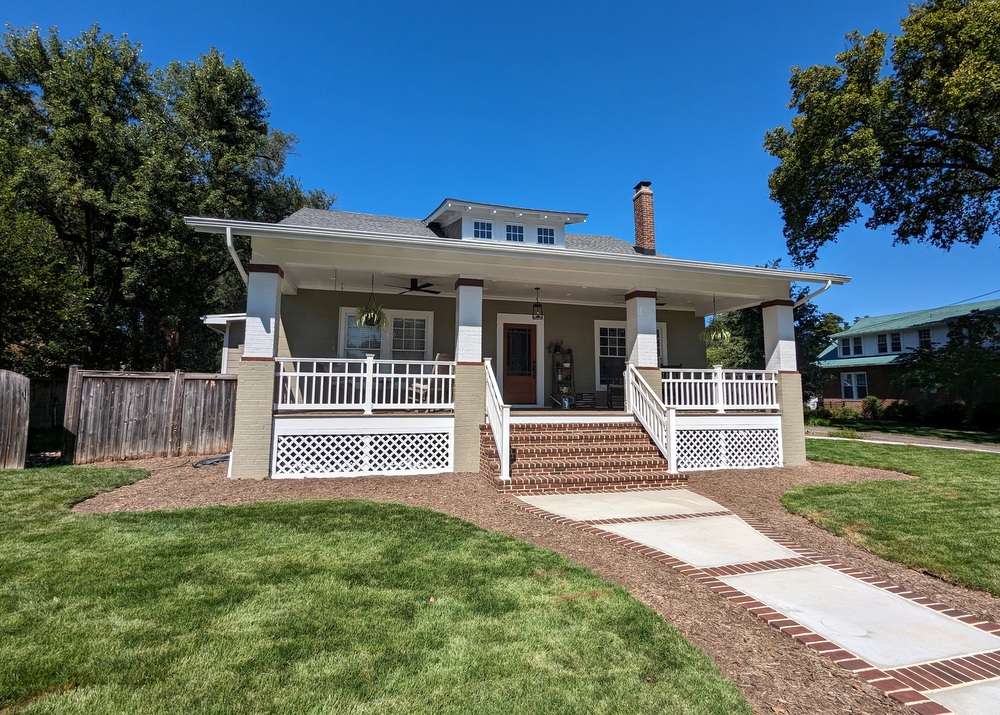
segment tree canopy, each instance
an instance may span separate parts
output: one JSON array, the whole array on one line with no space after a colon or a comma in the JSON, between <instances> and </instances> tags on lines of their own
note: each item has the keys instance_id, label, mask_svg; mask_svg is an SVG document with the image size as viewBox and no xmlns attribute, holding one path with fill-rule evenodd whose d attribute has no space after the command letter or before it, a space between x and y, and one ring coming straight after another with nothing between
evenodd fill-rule
<instances>
[{"instance_id":1,"label":"tree canopy","mask_svg":"<svg viewBox=\"0 0 1000 715\"><path fill-rule=\"evenodd\" d=\"M0 289L22 321L37 326L31 337L9 331L0 335L0 364L15 366L29 344L59 343L59 350L34 350L52 371L72 360L94 368L167 369L211 369L217 356L217 340L198 321L202 314L241 309L245 293L222 243L196 235L183 224L183 215L208 215L273 222L304 206L328 208L335 197L321 190L305 191L297 180L283 174L287 157L295 150L296 138L269 126L267 105L257 84L241 62L229 63L215 48L195 61L175 62L156 70L141 59L141 45L102 32L96 25L74 39L62 39L55 30L7 29L0 50L0 188L2 221L18 228L14 239L21 262L0 274ZM74 332L45 327L44 305L22 286L30 266L42 267L61 288L63 303L79 313ZM32 369L36 375L45 370L37 361Z\"/></svg>"},{"instance_id":2,"label":"tree canopy","mask_svg":"<svg viewBox=\"0 0 1000 715\"><path fill-rule=\"evenodd\" d=\"M848 34L848 48L836 57L836 65L792 68L790 108L797 110L790 126L767 131L764 147L781 162L769 178L771 197L781 206L789 252L797 265L813 266L822 245L835 239L844 227L865 216L867 228L892 227L896 243L925 242L947 249L957 243L976 245L1000 227L1000 2L995 0L931 0L914 6L901 23L902 33L891 40L884 32Z\"/></svg>"}]
</instances>

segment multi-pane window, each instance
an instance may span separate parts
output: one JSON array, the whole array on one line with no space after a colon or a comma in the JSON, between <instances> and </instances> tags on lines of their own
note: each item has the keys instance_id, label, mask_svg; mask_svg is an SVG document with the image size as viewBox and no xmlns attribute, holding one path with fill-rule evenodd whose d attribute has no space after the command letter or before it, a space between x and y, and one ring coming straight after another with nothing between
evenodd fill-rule
<instances>
[{"instance_id":1,"label":"multi-pane window","mask_svg":"<svg viewBox=\"0 0 1000 715\"><path fill-rule=\"evenodd\" d=\"M474 221L473 229L473 237L479 239L492 239L492 229L493 227L492 222L486 221Z\"/></svg>"},{"instance_id":2,"label":"multi-pane window","mask_svg":"<svg viewBox=\"0 0 1000 715\"><path fill-rule=\"evenodd\" d=\"M931 337L931 333L929 329L920 329L918 332L918 341L920 349L930 349L932 346Z\"/></svg>"},{"instance_id":3,"label":"multi-pane window","mask_svg":"<svg viewBox=\"0 0 1000 715\"><path fill-rule=\"evenodd\" d=\"M537 230L537 244L554 245L555 241L555 228L549 228L539 227Z\"/></svg>"},{"instance_id":4,"label":"multi-pane window","mask_svg":"<svg viewBox=\"0 0 1000 715\"><path fill-rule=\"evenodd\" d=\"M599 385L622 385L626 361L626 327L598 326L598 353Z\"/></svg>"},{"instance_id":5,"label":"multi-pane window","mask_svg":"<svg viewBox=\"0 0 1000 715\"><path fill-rule=\"evenodd\" d=\"M895 353L896 352L901 352L902 349L901 344L901 333L890 333L890 339L891 351Z\"/></svg>"},{"instance_id":6,"label":"multi-pane window","mask_svg":"<svg viewBox=\"0 0 1000 715\"><path fill-rule=\"evenodd\" d=\"M853 340L853 355L863 355L863 345L861 337L855 337Z\"/></svg>"},{"instance_id":7,"label":"multi-pane window","mask_svg":"<svg viewBox=\"0 0 1000 715\"><path fill-rule=\"evenodd\" d=\"M888 345L887 336L884 334L878 334L877 337L877 349L878 353L888 353Z\"/></svg>"},{"instance_id":8,"label":"multi-pane window","mask_svg":"<svg viewBox=\"0 0 1000 715\"><path fill-rule=\"evenodd\" d=\"M344 357L351 358L364 359L367 353L373 353L378 357L381 353L381 342L382 332L380 327L371 327L357 324L353 315L348 315L346 325L346 339L344 343Z\"/></svg>"},{"instance_id":9,"label":"multi-pane window","mask_svg":"<svg viewBox=\"0 0 1000 715\"><path fill-rule=\"evenodd\" d=\"M425 318L403 317L393 317L392 322L392 335L391 358L397 360L424 360L426 353L426 322Z\"/></svg>"},{"instance_id":10,"label":"multi-pane window","mask_svg":"<svg viewBox=\"0 0 1000 715\"><path fill-rule=\"evenodd\" d=\"M386 326L370 327L356 323L352 308L344 308L342 312L342 323L344 327L344 338L341 353L344 358L363 359L370 353L377 359L408 360L428 360L429 348L432 342L432 318L430 313L418 313L414 311L388 311Z\"/></svg>"},{"instance_id":11,"label":"multi-pane window","mask_svg":"<svg viewBox=\"0 0 1000 715\"><path fill-rule=\"evenodd\" d=\"M862 372L847 373L841 373L842 399L862 399L868 396L867 377L866 373Z\"/></svg>"},{"instance_id":12,"label":"multi-pane window","mask_svg":"<svg viewBox=\"0 0 1000 715\"><path fill-rule=\"evenodd\" d=\"M510 242L524 242L524 226L518 225L506 224L506 240Z\"/></svg>"},{"instance_id":13,"label":"multi-pane window","mask_svg":"<svg viewBox=\"0 0 1000 715\"><path fill-rule=\"evenodd\" d=\"M851 356L851 342L850 338L840 339L840 356Z\"/></svg>"}]
</instances>

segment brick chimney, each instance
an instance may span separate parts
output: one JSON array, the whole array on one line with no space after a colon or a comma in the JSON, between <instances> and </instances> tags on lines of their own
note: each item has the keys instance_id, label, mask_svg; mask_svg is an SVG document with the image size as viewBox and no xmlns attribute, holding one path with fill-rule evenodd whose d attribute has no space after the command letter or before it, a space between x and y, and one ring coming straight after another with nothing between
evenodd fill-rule
<instances>
[{"instance_id":1,"label":"brick chimney","mask_svg":"<svg viewBox=\"0 0 1000 715\"><path fill-rule=\"evenodd\" d=\"M633 197L635 224L635 251L645 255L656 255L653 204L653 194L648 181L642 181L634 187L636 193Z\"/></svg>"}]
</instances>

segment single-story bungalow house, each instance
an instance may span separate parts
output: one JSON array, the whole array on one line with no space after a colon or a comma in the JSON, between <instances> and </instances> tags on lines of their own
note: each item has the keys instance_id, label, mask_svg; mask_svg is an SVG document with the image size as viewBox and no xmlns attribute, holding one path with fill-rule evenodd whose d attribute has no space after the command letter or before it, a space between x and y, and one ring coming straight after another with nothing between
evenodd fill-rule
<instances>
[{"instance_id":1,"label":"single-story bungalow house","mask_svg":"<svg viewBox=\"0 0 1000 715\"><path fill-rule=\"evenodd\" d=\"M250 236L253 257L246 267L232 254L249 287L246 314L208 316L205 321L225 335L223 369L239 377L230 477L251 479L479 471L502 489L596 489L670 481L686 470L801 464L805 461L800 378L796 366L790 283L844 284L845 276L681 260L656 253L652 193L648 181L634 189L635 242L568 231L587 219L584 213L445 199L422 220L304 208L276 224L187 216L187 225L231 243L234 235ZM708 314L761 305L765 324L767 370L724 370L707 367L702 332Z\"/></svg>"}]
</instances>

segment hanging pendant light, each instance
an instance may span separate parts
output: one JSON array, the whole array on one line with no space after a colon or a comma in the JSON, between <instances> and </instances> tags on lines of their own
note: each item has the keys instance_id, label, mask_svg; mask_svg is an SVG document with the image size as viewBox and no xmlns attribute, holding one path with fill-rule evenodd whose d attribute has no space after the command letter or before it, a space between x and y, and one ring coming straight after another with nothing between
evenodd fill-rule
<instances>
[{"instance_id":1,"label":"hanging pendant light","mask_svg":"<svg viewBox=\"0 0 1000 715\"><path fill-rule=\"evenodd\" d=\"M532 320L543 320L543 309L541 304L539 301L539 297L538 295L540 288L536 287L536 300L532 307Z\"/></svg>"}]
</instances>

